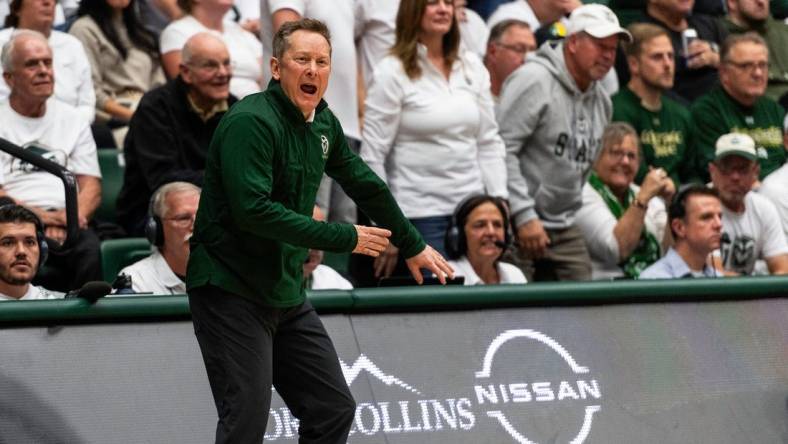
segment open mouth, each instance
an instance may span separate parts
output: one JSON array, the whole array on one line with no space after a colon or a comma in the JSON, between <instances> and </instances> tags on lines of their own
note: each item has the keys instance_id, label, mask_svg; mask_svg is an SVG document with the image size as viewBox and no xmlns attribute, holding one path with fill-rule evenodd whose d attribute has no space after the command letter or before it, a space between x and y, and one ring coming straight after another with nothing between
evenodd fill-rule
<instances>
[{"instance_id":1,"label":"open mouth","mask_svg":"<svg viewBox=\"0 0 788 444\"><path fill-rule=\"evenodd\" d=\"M301 91L309 95L313 95L317 92L317 88L315 85L309 84L302 84L300 87Z\"/></svg>"}]
</instances>

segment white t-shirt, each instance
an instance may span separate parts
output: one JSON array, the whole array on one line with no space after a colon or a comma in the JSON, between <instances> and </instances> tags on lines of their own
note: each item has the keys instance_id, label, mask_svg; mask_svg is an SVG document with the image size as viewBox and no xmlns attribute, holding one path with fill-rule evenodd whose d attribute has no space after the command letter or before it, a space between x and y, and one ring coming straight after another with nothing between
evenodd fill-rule
<instances>
[{"instance_id":1,"label":"white t-shirt","mask_svg":"<svg viewBox=\"0 0 788 444\"><path fill-rule=\"evenodd\" d=\"M59 293L55 293L43 288L44 287L38 287L33 285L29 285L28 290L25 295L18 299L8 296L0 292L0 302L6 301L29 300L43 300L58 299L63 297L63 295Z\"/></svg>"},{"instance_id":2,"label":"white t-shirt","mask_svg":"<svg viewBox=\"0 0 788 444\"><path fill-rule=\"evenodd\" d=\"M47 102L45 116L37 118L25 117L14 111L7 102L0 104L0 137L34 152L65 167L75 175L101 177L94 140L88 122L77 113L76 109L51 97ZM62 181L54 175L41 171L33 171L31 165L3 152L0 156L0 183L5 191L15 200L19 200L28 205L46 208L61 209L65 207L64 187Z\"/></svg>"},{"instance_id":3,"label":"white t-shirt","mask_svg":"<svg viewBox=\"0 0 788 444\"><path fill-rule=\"evenodd\" d=\"M142 293L150 293L157 295L186 294L186 286L184 282L175 275L158 249L156 249L150 256L122 269L120 273L126 274L131 277L132 288L135 292ZM124 294L112 296L134 296L134 294Z\"/></svg>"},{"instance_id":4,"label":"white t-shirt","mask_svg":"<svg viewBox=\"0 0 788 444\"><path fill-rule=\"evenodd\" d=\"M207 28L191 15L187 15L180 19L172 22L165 28L160 37L160 53L165 54L172 51L181 51L187 40L194 35L201 32L210 32L223 39L228 49L234 67L233 74L230 84L230 92L239 99L261 90L262 69L261 60L262 45L255 36L241 27L237 22L224 20L223 25L223 32L221 33Z\"/></svg>"},{"instance_id":5,"label":"white t-shirt","mask_svg":"<svg viewBox=\"0 0 788 444\"><path fill-rule=\"evenodd\" d=\"M590 185L586 183L582 190L583 203L575 218L575 223L583 234L592 262L592 279L609 279L624 276L623 270L617 265L621 260L619 253L619 245L613 231L618 221L610 210L600 194ZM665 205L661 198L656 197L649 200L644 222L645 228L661 243L667 223L667 213ZM636 195L639 190L638 185L629 185Z\"/></svg>"},{"instance_id":6,"label":"white t-shirt","mask_svg":"<svg viewBox=\"0 0 788 444\"><path fill-rule=\"evenodd\" d=\"M423 74L414 81L407 76L400 60L392 55L387 56L377 66L372 84L367 94L361 152L362 159L387 183L405 215L409 218L451 215L458 203L469 195L485 191L494 196L506 197L508 193L506 186L505 148L498 132L490 90L489 73L476 55L464 50L452 67L448 80L426 59L426 47L418 44L418 58Z\"/></svg>"},{"instance_id":7,"label":"white t-shirt","mask_svg":"<svg viewBox=\"0 0 788 444\"><path fill-rule=\"evenodd\" d=\"M515 0L511 2L502 4L490 15L487 21L487 25L490 29L500 22L509 19L516 19L528 23L532 31L535 32L542 26L529 4L526 0Z\"/></svg>"},{"instance_id":8,"label":"white t-shirt","mask_svg":"<svg viewBox=\"0 0 788 444\"><path fill-rule=\"evenodd\" d=\"M465 255L458 260L448 261L449 265L453 268L456 276L464 276L464 285L468 286L481 285L486 285L476 273ZM496 266L500 280L499 284L522 284L527 283L527 279L520 269L514 265L504 262L499 261Z\"/></svg>"},{"instance_id":9,"label":"white t-shirt","mask_svg":"<svg viewBox=\"0 0 788 444\"><path fill-rule=\"evenodd\" d=\"M329 289L344 290L348 290L353 289L352 284L330 267L322 264L319 264L313 271L311 275L312 279L311 290L325 290Z\"/></svg>"},{"instance_id":10,"label":"white t-shirt","mask_svg":"<svg viewBox=\"0 0 788 444\"><path fill-rule=\"evenodd\" d=\"M476 54L483 59L486 52L487 43L489 36L489 29L482 18L473 10L466 8L466 22L460 22L461 41L467 49Z\"/></svg>"},{"instance_id":11,"label":"white t-shirt","mask_svg":"<svg viewBox=\"0 0 788 444\"><path fill-rule=\"evenodd\" d=\"M372 81L375 67L389 52L395 41L396 17L399 5L399 0L355 0L355 36L358 52L361 62L365 86L368 88Z\"/></svg>"},{"instance_id":12,"label":"white t-shirt","mask_svg":"<svg viewBox=\"0 0 788 444\"><path fill-rule=\"evenodd\" d=\"M354 0L261 0L261 10L260 21L263 46L264 69L266 84L271 77L269 60L272 55L273 25L272 20L273 13L282 9L291 9L301 16L320 20L325 23L331 34L332 56L331 78L324 98L332 111L338 118L346 136L356 139L361 139L358 121L357 84L357 64L354 37Z\"/></svg>"},{"instance_id":13,"label":"white t-shirt","mask_svg":"<svg viewBox=\"0 0 788 444\"><path fill-rule=\"evenodd\" d=\"M777 209L782 223L785 235L788 236L788 162L780 168L768 175L762 182L759 192L771 200Z\"/></svg>"},{"instance_id":14,"label":"white t-shirt","mask_svg":"<svg viewBox=\"0 0 788 444\"><path fill-rule=\"evenodd\" d=\"M752 273L757 259L766 259L788 253L788 247L777 210L767 198L755 192L749 192L745 197L745 211L741 213L735 213L722 206L722 220L723 240L727 234L727 241L721 242L721 253L725 269L748 275Z\"/></svg>"},{"instance_id":15,"label":"white t-shirt","mask_svg":"<svg viewBox=\"0 0 788 444\"><path fill-rule=\"evenodd\" d=\"M96 99L91 74L91 66L82 43L72 35L58 31L53 30L48 39L53 55L53 66L55 82L54 97L61 101L78 109L79 114L89 122L94 121ZM7 101L10 91L6 82L0 79L0 103ZM0 47L10 40L14 28L0 29Z\"/></svg>"}]
</instances>

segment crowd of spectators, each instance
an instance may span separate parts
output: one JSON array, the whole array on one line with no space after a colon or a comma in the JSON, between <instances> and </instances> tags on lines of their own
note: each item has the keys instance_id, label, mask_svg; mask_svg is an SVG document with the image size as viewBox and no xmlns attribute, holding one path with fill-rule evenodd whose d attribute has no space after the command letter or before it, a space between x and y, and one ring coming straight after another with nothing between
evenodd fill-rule
<instances>
[{"instance_id":1,"label":"crowd of spectators","mask_svg":"<svg viewBox=\"0 0 788 444\"><path fill-rule=\"evenodd\" d=\"M136 292L181 292L190 235L211 137L224 113L239 100L266 89L271 79L272 36L283 23L302 17L324 20L332 34L331 80L324 98L341 123L348 144L389 186L403 211L429 244L450 257L466 284L515 283L551 280L622 279L788 273L788 174L785 108L788 104L788 24L763 0L644 0L641 10L617 15L617 8L571 0L240 0L91 0L58 3L54 0L0 0L0 39L3 79L0 83L0 137L69 169L78 180L78 239L61 248L67 232L63 186L59 180L8 154L0 153L0 200L0 230L16 229L0 253L0 299L36 298L30 282L61 293L101 278L100 239L148 236L155 250L151 257L124 270ZM320 251L311 252L303 271L311 288L363 286L405 270L393 244L380 258L351 265L345 277L325 272ZM96 149L116 148L124 158L125 170L115 221L94 220L102 189ZM325 176L317 192L315 218L330 223L368 223L337 184ZM47 263L32 258L42 246ZM10 274L31 275L25 282ZM337 284L322 285L320 275Z\"/></svg>"}]
</instances>

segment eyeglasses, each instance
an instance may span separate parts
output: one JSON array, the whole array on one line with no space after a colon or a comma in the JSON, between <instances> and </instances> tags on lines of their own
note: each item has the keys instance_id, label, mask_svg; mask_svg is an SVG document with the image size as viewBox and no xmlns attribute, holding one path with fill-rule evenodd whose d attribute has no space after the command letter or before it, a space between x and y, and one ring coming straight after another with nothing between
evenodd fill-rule
<instances>
[{"instance_id":1,"label":"eyeglasses","mask_svg":"<svg viewBox=\"0 0 788 444\"><path fill-rule=\"evenodd\" d=\"M757 163L753 161L749 163L731 164L723 162L715 162L715 165L720 172L725 175L731 175L734 173L741 175L745 175L749 174L754 171Z\"/></svg>"},{"instance_id":2,"label":"eyeglasses","mask_svg":"<svg viewBox=\"0 0 788 444\"><path fill-rule=\"evenodd\" d=\"M176 226L181 228L185 228L191 226L194 222L196 215L194 214L181 214L183 215L178 215L171 217L161 218L164 220L170 221Z\"/></svg>"},{"instance_id":3,"label":"eyeglasses","mask_svg":"<svg viewBox=\"0 0 788 444\"><path fill-rule=\"evenodd\" d=\"M519 54L524 55L528 53L529 51L533 51L535 49L522 45L514 45L497 42L496 41L496 45L504 48Z\"/></svg>"},{"instance_id":4,"label":"eyeglasses","mask_svg":"<svg viewBox=\"0 0 788 444\"><path fill-rule=\"evenodd\" d=\"M197 63L190 63L189 66L202 71L210 75L216 74L221 69L219 68L224 67L227 72L232 71L235 67L235 63L228 59L221 62L214 60L208 60Z\"/></svg>"},{"instance_id":5,"label":"eyeglasses","mask_svg":"<svg viewBox=\"0 0 788 444\"><path fill-rule=\"evenodd\" d=\"M638 155L636 152L626 151L618 149L611 149L607 151L607 155L616 161L621 161L625 157L631 162L637 161Z\"/></svg>"},{"instance_id":6,"label":"eyeglasses","mask_svg":"<svg viewBox=\"0 0 788 444\"><path fill-rule=\"evenodd\" d=\"M768 71L769 63L764 61L756 62L742 62L726 61L725 63L733 66L742 71L752 72L758 69L762 71Z\"/></svg>"}]
</instances>

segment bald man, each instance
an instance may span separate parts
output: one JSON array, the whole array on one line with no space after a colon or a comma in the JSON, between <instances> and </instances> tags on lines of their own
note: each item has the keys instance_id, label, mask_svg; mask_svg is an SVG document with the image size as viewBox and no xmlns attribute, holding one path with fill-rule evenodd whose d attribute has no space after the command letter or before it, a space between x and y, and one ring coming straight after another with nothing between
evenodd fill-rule
<instances>
[{"instance_id":1,"label":"bald man","mask_svg":"<svg viewBox=\"0 0 788 444\"><path fill-rule=\"evenodd\" d=\"M150 197L157 188L169 182L182 181L201 186L207 151L212 136L223 114L237 99L229 93L232 66L228 50L222 40L209 33L198 33L190 38L183 47L179 75L168 83L145 94L131 122L124 149L126 164L124 183L118 199L118 221L131 236L144 236L143 228L148 209Z\"/></svg>"}]
</instances>

